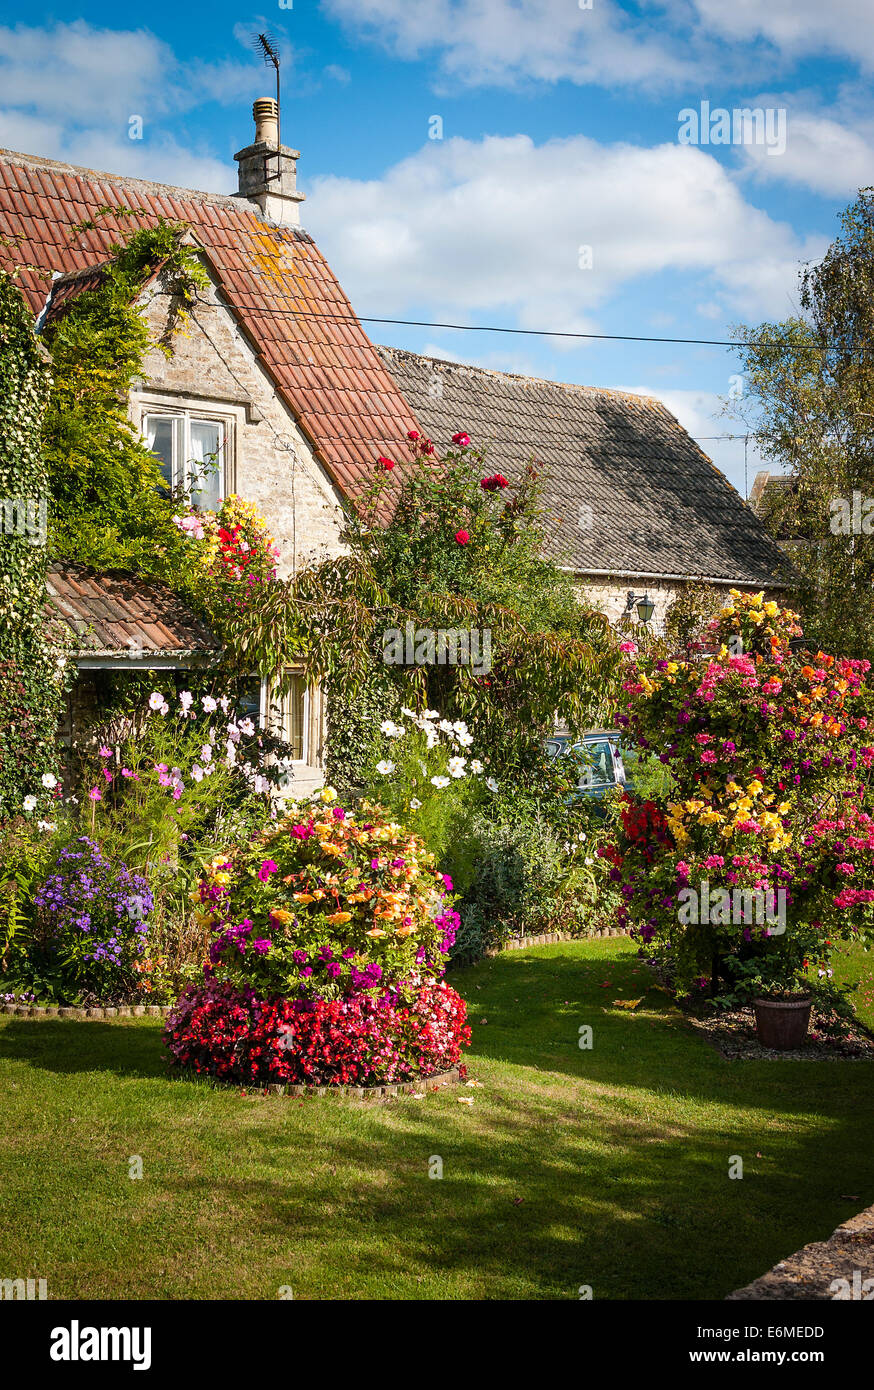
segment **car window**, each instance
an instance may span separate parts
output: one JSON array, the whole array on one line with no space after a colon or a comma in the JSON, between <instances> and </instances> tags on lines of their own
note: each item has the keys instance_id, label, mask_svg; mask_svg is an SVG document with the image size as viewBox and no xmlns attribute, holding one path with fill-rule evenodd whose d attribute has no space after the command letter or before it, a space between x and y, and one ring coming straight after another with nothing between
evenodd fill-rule
<instances>
[{"instance_id":1,"label":"car window","mask_svg":"<svg viewBox=\"0 0 874 1390\"><path fill-rule=\"evenodd\" d=\"M574 750L580 755L583 765L580 787L594 787L612 785L614 781L613 762L609 742L599 741L580 745Z\"/></svg>"}]
</instances>

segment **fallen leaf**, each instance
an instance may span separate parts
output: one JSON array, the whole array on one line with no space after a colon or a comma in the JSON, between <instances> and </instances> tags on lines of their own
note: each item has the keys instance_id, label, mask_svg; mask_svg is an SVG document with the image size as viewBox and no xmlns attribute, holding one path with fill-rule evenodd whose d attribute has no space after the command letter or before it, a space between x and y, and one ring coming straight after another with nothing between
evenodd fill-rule
<instances>
[{"instance_id":1,"label":"fallen leaf","mask_svg":"<svg viewBox=\"0 0 874 1390\"><path fill-rule=\"evenodd\" d=\"M627 1000L619 999L612 1001L614 1007L630 1010L636 1009L642 1001L642 997L634 1000Z\"/></svg>"}]
</instances>

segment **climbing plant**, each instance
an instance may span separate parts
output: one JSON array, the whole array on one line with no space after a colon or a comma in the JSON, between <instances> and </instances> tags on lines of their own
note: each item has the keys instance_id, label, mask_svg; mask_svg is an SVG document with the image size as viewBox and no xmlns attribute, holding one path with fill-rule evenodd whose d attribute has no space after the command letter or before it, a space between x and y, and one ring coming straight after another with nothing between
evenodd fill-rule
<instances>
[{"instance_id":1,"label":"climbing plant","mask_svg":"<svg viewBox=\"0 0 874 1390\"><path fill-rule=\"evenodd\" d=\"M0 818L20 812L27 797L35 798L34 806L47 799L55 761L55 734L63 690L63 656L52 645L43 623L46 565L47 476L40 435L50 384L45 354L34 337L31 314L11 274L0 270Z\"/></svg>"}]
</instances>

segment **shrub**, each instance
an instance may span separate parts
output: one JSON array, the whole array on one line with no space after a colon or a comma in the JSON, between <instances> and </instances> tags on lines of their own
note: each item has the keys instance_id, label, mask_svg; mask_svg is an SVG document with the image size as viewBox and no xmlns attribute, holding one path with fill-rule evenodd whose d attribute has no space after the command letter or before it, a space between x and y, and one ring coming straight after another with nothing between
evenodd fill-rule
<instances>
[{"instance_id":1,"label":"shrub","mask_svg":"<svg viewBox=\"0 0 874 1390\"><path fill-rule=\"evenodd\" d=\"M831 977L830 959L834 941L870 931L874 917L874 823L867 811L874 758L869 729L874 695L868 682L869 664L824 654L794 653L789 642L800 634L795 615L758 595L733 593L711 628L716 655L700 660L661 660L633 664L624 686L630 698L624 719L640 748L655 748L674 774L674 799L625 797L613 858L613 874L624 895L621 917L633 924L647 952L672 975L679 993L709 992L728 1003L743 1001L760 992L780 995L814 987L821 995ZM835 993L836 1011L844 1005Z\"/></svg>"},{"instance_id":2,"label":"shrub","mask_svg":"<svg viewBox=\"0 0 874 1390\"><path fill-rule=\"evenodd\" d=\"M106 859L94 840L83 836L61 851L54 871L33 896L42 927L41 945L48 958L48 974L54 965L63 987L108 1002L129 1000L137 991L137 967L146 949L146 934L154 900L146 878Z\"/></svg>"},{"instance_id":3,"label":"shrub","mask_svg":"<svg viewBox=\"0 0 874 1390\"><path fill-rule=\"evenodd\" d=\"M327 1085L388 1083L427 1076L457 1065L470 1036L462 1000L443 980L433 980L405 1002L393 992L375 995L364 992L338 998L301 1001L259 998L254 991L214 979L184 995L169 1018L165 1038L174 1062L218 1078L247 1082Z\"/></svg>"},{"instance_id":4,"label":"shrub","mask_svg":"<svg viewBox=\"0 0 874 1390\"><path fill-rule=\"evenodd\" d=\"M252 844L212 860L195 894L198 920L215 930L204 985L187 990L167 1028L167 1042L175 1061L234 1079L313 1080L334 1084L371 1082L438 1068L456 1061L465 1035L463 1002L441 980L459 920L448 899L451 883L438 869L420 838L402 827L378 807L366 806L356 815L331 802L330 788L318 803L296 809Z\"/></svg>"}]
</instances>

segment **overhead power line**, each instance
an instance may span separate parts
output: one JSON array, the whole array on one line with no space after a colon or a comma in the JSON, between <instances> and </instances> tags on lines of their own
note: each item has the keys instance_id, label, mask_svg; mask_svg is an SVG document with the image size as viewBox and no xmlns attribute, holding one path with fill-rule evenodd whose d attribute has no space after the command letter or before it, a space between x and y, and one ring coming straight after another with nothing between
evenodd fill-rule
<instances>
[{"instance_id":1,"label":"overhead power line","mask_svg":"<svg viewBox=\"0 0 874 1390\"><path fill-rule=\"evenodd\" d=\"M460 331L551 337L579 340L634 342L674 345L690 345L735 348L766 348L799 352L811 350L825 352L829 350L828 344L796 344L747 340L716 340L624 334L607 334L574 332L552 329L531 329L492 325L468 324L380 317L357 314L336 314L292 308L282 309L268 309L260 301L244 306L261 315L266 314L281 317L289 316L334 322L354 324L367 323L385 325L421 327ZM234 290L231 301L235 303L246 298Z\"/></svg>"}]
</instances>

